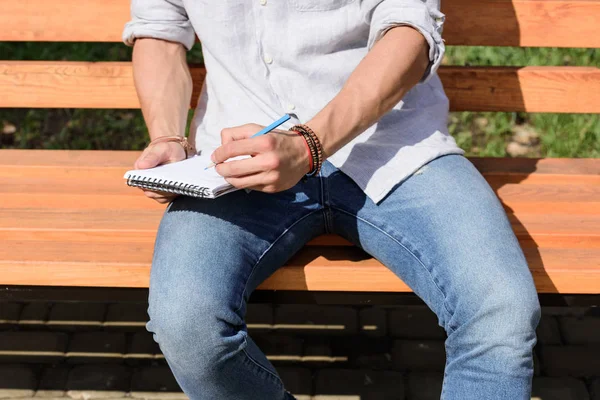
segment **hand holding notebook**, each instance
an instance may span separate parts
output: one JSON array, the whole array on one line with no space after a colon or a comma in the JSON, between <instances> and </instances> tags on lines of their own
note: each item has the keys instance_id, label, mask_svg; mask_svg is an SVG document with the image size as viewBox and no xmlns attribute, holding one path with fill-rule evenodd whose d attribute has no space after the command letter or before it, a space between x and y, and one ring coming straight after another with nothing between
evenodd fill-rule
<instances>
[{"instance_id":1,"label":"hand holding notebook","mask_svg":"<svg viewBox=\"0 0 600 400\"><path fill-rule=\"evenodd\" d=\"M140 169L127 171L124 176L129 186L137 187L150 190L186 195L194 197L207 198L212 199L239 189L228 183L223 177L218 174L214 168L206 169L204 168L211 163L210 156L210 152L205 155L196 155L184 160L147 169ZM251 156L240 156L229 159L229 161L247 158Z\"/></svg>"},{"instance_id":2,"label":"hand holding notebook","mask_svg":"<svg viewBox=\"0 0 600 400\"><path fill-rule=\"evenodd\" d=\"M144 189L185 195L194 197L207 198L215 198L239 189L230 184L213 168L215 165L210 158L210 154L204 155L196 155L184 160L147 169L140 169L127 171L124 176L129 186L138 187ZM263 135L271 131L290 119L286 113L283 117L256 133L252 137ZM225 162L250 158L249 156L239 156L230 158Z\"/></svg>"}]
</instances>

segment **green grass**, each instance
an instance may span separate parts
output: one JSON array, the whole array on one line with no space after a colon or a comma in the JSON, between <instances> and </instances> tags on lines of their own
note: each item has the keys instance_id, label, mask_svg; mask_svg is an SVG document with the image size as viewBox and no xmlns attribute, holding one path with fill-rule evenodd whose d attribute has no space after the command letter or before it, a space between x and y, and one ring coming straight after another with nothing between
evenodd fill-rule
<instances>
[{"instance_id":1,"label":"green grass","mask_svg":"<svg viewBox=\"0 0 600 400\"><path fill-rule=\"evenodd\" d=\"M0 109L0 145L13 148L84 149L142 149L148 140L140 110L41 109ZM600 116L593 114L545 114L488 112L484 113L462 112L451 114L449 125L451 133L469 156L507 156L505 149L516 126L528 125L540 134L540 155L546 157L600 157ZM557 66L561 65L600 66L600 51L593 49L525 48L458 47L448 47L445 64L454 65L479 65L483 66L506 65L510 66L539 65ZM15 43L2 42L0 46L0 53L3 59L14 60L122 61L131 60L131 49L119 43ZM188 55L188 62L199 63L203 59L198 44ZM13 125L17 131L11 135L1 135L2 128Z\"/></svg>"}]
</instances>

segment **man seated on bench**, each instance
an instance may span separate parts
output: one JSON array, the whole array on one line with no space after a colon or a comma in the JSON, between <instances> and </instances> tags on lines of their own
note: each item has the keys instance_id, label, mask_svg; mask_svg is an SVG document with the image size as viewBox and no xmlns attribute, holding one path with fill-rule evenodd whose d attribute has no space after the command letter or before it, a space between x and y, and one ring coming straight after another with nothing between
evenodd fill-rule
<instances>
[{"instance_id":1,"label":"man seated on bench","mask_svg":"<svg viewBox=\"0 0 600 400\"><path fill-rule=\"evenodd\" d=\"M194 45L196 33L201 41L207 74L188 138L198 151L213 154L217 172L240 190L213 200L146 191L147 197L168 204L157 234L151 273L147 330L153 333L182 389L192 399L291 399L272 365L248 335L244 320L247 301L252 291L313 237L335 232L371 254L404 280L435 313L448 335L443 395L445 400L529 399L533 372L533 350L540 313L537 293L528 265L502 205L489 185L447 131L448 101L436 72L445 51L441 35L444 19L436 0L358 0L223 1L132 0L132 18L123 31L124 42L133 46L134 79L151 140L134 167L148 168L186 158L185 139L153 142L163 136L184 136L192 86L185 53ZM292 125L255 138L250 137L284 113L292 114ZM252 155L246 159L223 163L237 155Z\"/></svg>"}]
</instances>

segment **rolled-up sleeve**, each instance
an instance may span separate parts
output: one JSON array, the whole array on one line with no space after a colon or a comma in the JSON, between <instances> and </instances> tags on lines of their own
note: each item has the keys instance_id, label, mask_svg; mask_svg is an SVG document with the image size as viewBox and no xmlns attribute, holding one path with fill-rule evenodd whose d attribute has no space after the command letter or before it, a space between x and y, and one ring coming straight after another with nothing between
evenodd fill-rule
<instances>
[{"instance_id":1,"label":"rolled-up sleeve","mask_svg":"<svg viewBox=\"0 0 600 400\"><path fill-rule=\"evenodd\" d=\"M191 49L195 41L195 33L181 0L131 0L131 21L126 23L122 36L123 42L127 45L132 46L135 40L142 37L161 39L180 43L185 46L187 50Z\"/></svg>"},{"instance_id":2,"label":"rolled-up sleeve","mask_svg":"<svg viewBox=\"0 0 600 400\"><path fill-rule=\"evenodd\" d=\"M420 82L426 82L438 69L445 52L445 47L442 37L442 32L445 16L440 10L440 0L363 0L362 6L365 19L370 27L368 42L368 50L391 28L402 25L408 25L419 31L424 37L429 45L429 64Z\"/></svg>"}]
</instances>

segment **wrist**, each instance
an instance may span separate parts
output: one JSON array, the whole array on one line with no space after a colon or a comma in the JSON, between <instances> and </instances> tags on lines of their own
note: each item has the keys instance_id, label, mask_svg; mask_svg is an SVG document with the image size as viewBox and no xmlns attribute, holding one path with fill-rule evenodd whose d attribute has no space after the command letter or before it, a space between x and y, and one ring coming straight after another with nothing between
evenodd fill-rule
<instances>
[{"instance_id":1,"label":"wrist","mask_svg":"<svg viewBox=\"0 0 600 400\"><path fill-rule=\"evenodd\" d=\"M160 136L153 139L148 145L148 147L163 144L167 144L166 148L171 151L172 154L177 154L173 152L177 146L184 152L186 158L188 158L196 152L194 146L189 142L185 136L175 135L170 136Z\"/></svg>"},{"instance_id":2,"label":"wrist","mask_svg":"<svg viewBox=\"0 0 600 400\"><path fill-rule=\"evenodd\" d=\"M297 152L298 156L298 164L303 167L304 174L308 174L313 168L313 161L308 143L301 133L297 131L292 132L296 133L295 140L297 144L296 146L298 150Z\"/></svg>"},{"instance_id":3,"label":"wrist","mask_svg":"<svg viewBox=\"0 0 600 400\"><path fill-rule=\"evenodd\" d=\"M312 176L318 173L322 167L323 161L323 153L321 145L320 140L311 128L303 124L295 125L289 130L296 132L303 137L308 148L310 156L310 168L309 173L305 176Z\"/></svg>"}]
</instances>

